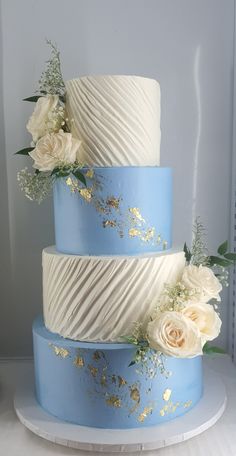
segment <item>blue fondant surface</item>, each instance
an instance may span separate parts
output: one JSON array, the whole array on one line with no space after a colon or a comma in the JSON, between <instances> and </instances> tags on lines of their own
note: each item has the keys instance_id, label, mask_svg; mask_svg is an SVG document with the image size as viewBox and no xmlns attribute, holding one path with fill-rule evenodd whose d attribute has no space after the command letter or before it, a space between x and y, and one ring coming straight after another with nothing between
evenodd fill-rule
<instances>
[{"instance_id":1,"label":"blue fondant surface","mask_svg":"<svg viewBox=\"0 0 236 456\"><path fill-rule=\"evenodd\" d=\"M56 180L54 187L54 210L56 245L58 251L65 253L84 255L130 255L148 252L162 251L171 247L172 241L171 235L172 223L172 173L170 168L154 167L111 167L109 168L94 168L95 173L93 179L87 178L87 188L92 190L92 198L89 202L76 191L73 193L63 178ZM132 208L137 208L142 218L131 213ZM118 205L109 204L113 197L118 201Z\"/></svg>"},{"instance_id":2,"label":"blue fondant surface","mask_svg":"<svg viewBox=\"0 0 236 456\"><path fill-rule=\"evenodd\" d=\"M150 351L144 363L128 366L135 356L135 348L128 344L106 344L79 342L63 338L50 332L45 328L42 318L37 318L33 325L34 354L35 366L36 392L38 401L42 407L62 420L88 426L103 428L134 428L156 425L172 419L185 413L199 401L202 393L202 368L201 357L189 359L165 358L157 358L155 352ZM171 375L165 375L169 371Z\"/></svg>"}]
</instances>

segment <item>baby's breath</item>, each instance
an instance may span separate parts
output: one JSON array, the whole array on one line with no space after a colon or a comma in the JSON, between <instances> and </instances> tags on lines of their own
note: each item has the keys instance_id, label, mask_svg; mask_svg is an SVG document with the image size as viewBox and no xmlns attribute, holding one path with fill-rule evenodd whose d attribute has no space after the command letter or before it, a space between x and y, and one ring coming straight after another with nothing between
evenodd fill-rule
<instances>
[{"instance_id":1,"label":"baby's breath","mask_svg":"<svg viewBox=\"0 0 236 456\"><path fill-rule=\"evenodd\" d=\"M19 171L17 175L17 179L19 183L20 188L25 194L28 199L38 202L39 204L47 197L50 192L52 188L53 182L53 177L48 174L44 173L35 173L33 174L28 171L28 168L25 168Z\"/></svg>"},{"instance_id":2,"label":"baby's breath","mask_svg":"<svg viewBox=\"0 0 236 456\"><path fill-rule=\"evenodd\" d=\"M47 65L45 70L42 74L39 81L39 92L45 94L60 95L58 96L64 97L65 91L65 86L61 72L60 53L55 45L49 40L47 40L47 44L51 47L51 58L47 61Z\"/></svg>"}]
</instances>

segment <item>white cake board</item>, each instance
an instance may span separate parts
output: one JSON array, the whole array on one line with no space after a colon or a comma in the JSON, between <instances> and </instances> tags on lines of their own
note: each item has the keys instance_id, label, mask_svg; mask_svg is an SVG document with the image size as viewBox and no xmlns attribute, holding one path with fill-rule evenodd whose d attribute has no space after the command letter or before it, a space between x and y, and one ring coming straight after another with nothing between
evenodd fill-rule
<instances>
[{"instance_id":1,"label":"white cake board","mask_svg":"<svg viewBox=\"0 0 236 456\"><path fill-rule=\"evenodd\" d=\"M40 407L35 398L33 368L32 375L28 377L26 382L18 386L14 401L15 410L19 419L26 427L39 436L52 442L72 448L83 450L106 453L132 452L158 449L170 445L182 442L195 436L203 432L215 424L224 412L226 405L226 391L222 380L210 369L206 368L204 371L204 393L202 398L198 404L191 410L181 417L155 427L121 430L104 429L92 428L76 425L61 421L49 414Z\"/></svg>"}]
</instances>

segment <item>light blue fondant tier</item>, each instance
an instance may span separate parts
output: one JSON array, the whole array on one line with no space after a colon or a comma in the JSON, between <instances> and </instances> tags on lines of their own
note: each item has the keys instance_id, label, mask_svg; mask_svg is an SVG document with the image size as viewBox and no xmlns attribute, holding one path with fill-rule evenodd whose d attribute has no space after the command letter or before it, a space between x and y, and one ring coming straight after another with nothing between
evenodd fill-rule
<instances>
[{"instance_id":1,"label":"light blue fondant tier","mask_svg":"<svg viewBox=\"0 0 236 456\"><path fill-rule=\"evenodd\" d=\"M65 178L57 179L54 186L54 205L56 246L57 250L64 253L84 255L128 255L159 251L170 248L172 241L171 237L172 219L172 173L170 168L152 167L111 167L109 168L94 168L94 177L87 177L87 189L80 194L75 188L73 193L71 185L72 181ZM91 170L87 173L91 175Z\"/></svg>"},{"instance_id":2,"label":"light blue fondant tier","mask_svg":"<svg viewBox=\"0 0 236 456\"><path fill-rule=\"evenodd\" d=\"M135 356L135 348L128 344L106 344L78 342L63 338L46 330L41 317L34 322L33 328L36 392L38 401L45 410L62 420L82 425L103 428L132 428L157 425L187 413L199 400L202 393L202 368L201 357L189 359L165 358L158 357L156 352L150 351L142 364L136 364L129 366Z\"/></svg>"}]
</instances>

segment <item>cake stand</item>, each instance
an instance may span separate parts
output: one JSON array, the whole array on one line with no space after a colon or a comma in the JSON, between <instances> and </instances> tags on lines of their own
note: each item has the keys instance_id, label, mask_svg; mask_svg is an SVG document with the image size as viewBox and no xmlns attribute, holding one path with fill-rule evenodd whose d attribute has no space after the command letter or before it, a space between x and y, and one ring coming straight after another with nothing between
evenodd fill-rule
<instances>
[{"instance_id":1,"label":"cake stand","mask_svg":"<svg viewBox=\"0 0 236 456\"><path fill-rule=\"evenodd\" d=\"M23 384L19 384L15 395L14 404L16 413L20 421L29 429L34 433L43 438L52 442L72 448L83 450L105 453L134 452L139 451L155 450L170 445L182 442L195 436L203 432L215 424L224 412L226 405L226 391L223 382L216 374L208 368L204 367L204 392L202 397L197 405L183 416L158 426L144 428L120 430L91 428L63 422L54 417L41 408L35 399L33 367L31 373L25 380Z\"/></svg>"}]
</instances>

